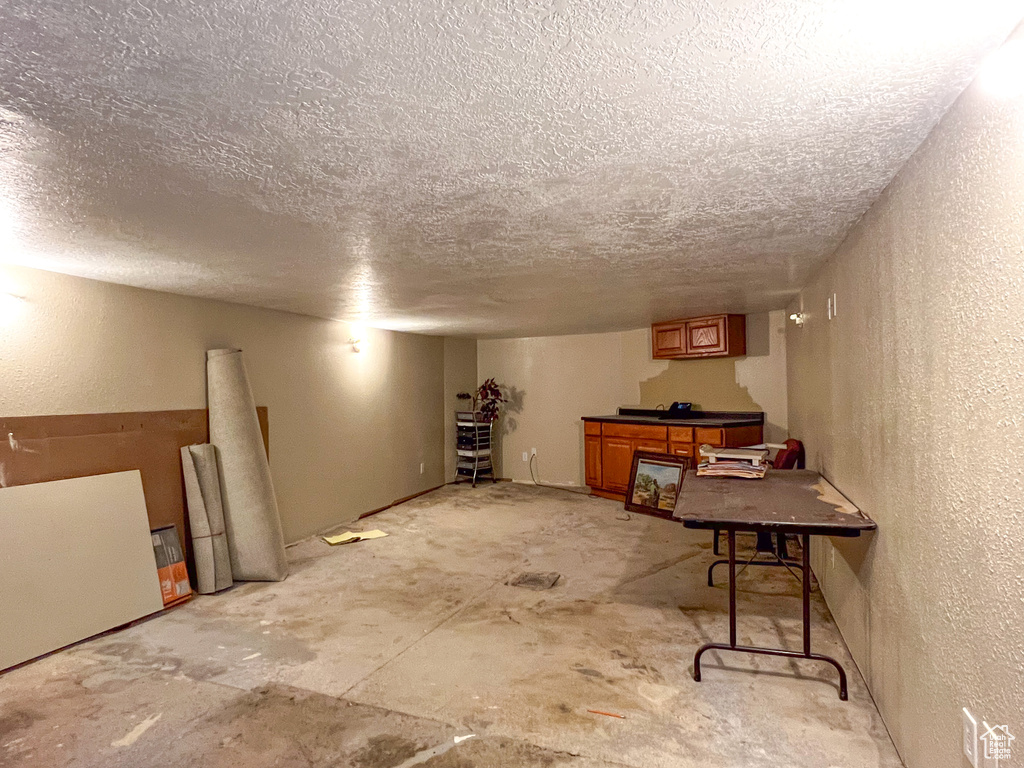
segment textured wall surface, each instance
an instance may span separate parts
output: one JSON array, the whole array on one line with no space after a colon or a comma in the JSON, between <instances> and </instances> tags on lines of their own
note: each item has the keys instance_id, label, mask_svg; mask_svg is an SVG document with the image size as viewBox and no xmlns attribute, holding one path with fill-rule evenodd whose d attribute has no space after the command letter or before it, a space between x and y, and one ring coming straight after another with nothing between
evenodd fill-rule
<instances>
[{"instance_id":1,"label":"textured wall surface","mask_svg":"<svg viewBox=\"0 0 1024 768\"><path fill-rule=\"evenodd\" d=\"M286 540L292 541L443 481L443 339L435 337L353 328L348 324L143 290L23 268L0 267L0 414L10 416L201 408L206 406L205 350L226 347L242 347L255 401L269 407L271 470ZM364 339L364 350L356 355L346 342L354 334Z\"/></svg>"},{"instance_id":2,"label":"textured wall surface","mask_svg":"<svg viewBox=\"0 0 1024 768\"><path fill-rule=\"evenodd\" d=\"M959 709L964 706L991 725L1008 725L1016 740L1012 765L1024 764L1024 566L1024 468L1024 377L1024 72L1015 72L1022 96L1001 100L976 82L955 105L792 308L809 314L804 327L789 326L790 429L807 442L809 461L879 524L878 533L863 541L822 540L813 562L822 588L908 768L962 768ZM827 296L837 294L837 316L827 320Z\"/></svg>"},{"instance_id":3,"label":"textured wall surface","mask_svg":"<svg viewBox=\"0 0 1024 768\"><path fill-rule=\"evenodd\" d=\"M766 315L748 317L748 325L758 328L754 345L748 332L749 357L723 360L667 361L652 359L650 329L595 334L478 341L477 359L480 379L493 376L512 391L513 403L501 422L501 475L528 482L532 478L521 453L537 449L535 471L542 482L578 486L584 484L582 416L612 414L620 406L654 407L677 400L692 401L709 410L765 410L767 423L766 434L780 438L786 435L786 369L784 340L776 336L771 344L768 329L782 330L783 312Z\"/></svg>"},{"instance_id":4,"label":"textured wall surface","mask_svg":"<svg viewBox=\"0 0 1024 768\"><path fill-rule=\"evenodd\" d=\"M8 0L0 6L0 242L8 261L133 285L424 332L522 336L635 328L654 320L726 309L746 312L782 308L863 213L969 80L981 57L1005 38L1024 11L1019 0L932 2L766 0L755 3L712 0L459 2L449 0L296 0L258 4L237 0Z\"/></svg>"}]
</instances>

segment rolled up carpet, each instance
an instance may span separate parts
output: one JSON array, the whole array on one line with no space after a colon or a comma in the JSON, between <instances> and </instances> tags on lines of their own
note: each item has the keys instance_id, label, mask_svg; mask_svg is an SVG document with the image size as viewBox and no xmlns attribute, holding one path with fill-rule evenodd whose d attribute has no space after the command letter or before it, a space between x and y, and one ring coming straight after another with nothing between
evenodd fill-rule
<instances>
[{"instance_id":1,"label":"rolled up carpet","mask_svg":"<svg viewBox=\"0 0 1024 768\"><path fill-rule=\"evenodd\" d=\"M181 447L181 452L192 541L192 549L196 567L197 591L201 594L210 594L231 586L233 582L221 496L220 481L215 447L211 443Z\"/></svg>"},{"instance_id":2,"label":"rolled up carpet","mask_svg":"<svg viewBox=\"0 0 1024 768\"><path fill-rule=\"evenodd\" d=\"M207 371L210 442L216 447L219 465L222 499L232 574L235 579L245 581L281 581L288 573L282 530L271 477L254 402L239 349L219 349L207 351Z\"/></svg>"}]
</instances>

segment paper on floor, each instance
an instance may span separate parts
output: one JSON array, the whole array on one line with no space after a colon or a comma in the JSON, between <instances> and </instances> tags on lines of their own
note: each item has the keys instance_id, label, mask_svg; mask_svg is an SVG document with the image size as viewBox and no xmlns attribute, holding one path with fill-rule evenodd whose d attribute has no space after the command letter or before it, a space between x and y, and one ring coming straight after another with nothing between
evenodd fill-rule
<instances>
[{"instance_id":1,"label":"paper on floor","mask_svg":"<svg viewBox=\"0 0 1024 768\"><path fill-rule=\"evenodd\" d=\"M379 538L388 536L388 534L379 530L373 530L362 532L354 532L350 531L334 536L326 536L322 537L325 542L331 545L345 544L363 540Z\"/></svg>"}]
</instances>

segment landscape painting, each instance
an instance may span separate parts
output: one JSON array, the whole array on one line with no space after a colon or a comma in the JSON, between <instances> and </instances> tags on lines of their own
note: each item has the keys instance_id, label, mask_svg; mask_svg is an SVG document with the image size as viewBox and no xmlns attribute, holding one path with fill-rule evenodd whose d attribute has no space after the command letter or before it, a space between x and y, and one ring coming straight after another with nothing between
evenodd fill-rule
<instances>
[{"instance_id":1,"label":"landscape painting","mask_svg":"<svg viewBox=\"0 0 1024 768\"><path fill-rule=\"evenodd\" d=\"M683 469L679 464L659 462L641 458L638 463L632 491L632 503L640 506L669 511L674 510L679 486L681 480Z\"/></svg>"}]
</instances>

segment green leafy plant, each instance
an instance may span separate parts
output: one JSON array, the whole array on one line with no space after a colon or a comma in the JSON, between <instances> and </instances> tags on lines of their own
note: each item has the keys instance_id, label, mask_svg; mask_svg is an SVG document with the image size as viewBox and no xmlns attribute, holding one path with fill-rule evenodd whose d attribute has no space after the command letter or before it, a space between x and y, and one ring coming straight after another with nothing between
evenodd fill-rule
<instances>
[{"instance_id":1,"label":"green leafy plant","mask_svg":"<svg viewBox=\"0 0 1024 768\"><path fill-rule=\"evenodd\" d=\"M457 398L461 400L472 400L473 411L480 413L483 421L492 422L496 420L501 407L507 400L502 393L500 387L493 378L488 378L478 387L475 393L463 392L457 394Z\"/></svg>"}]
</instances>

